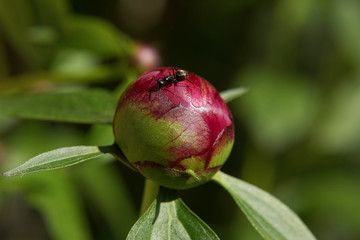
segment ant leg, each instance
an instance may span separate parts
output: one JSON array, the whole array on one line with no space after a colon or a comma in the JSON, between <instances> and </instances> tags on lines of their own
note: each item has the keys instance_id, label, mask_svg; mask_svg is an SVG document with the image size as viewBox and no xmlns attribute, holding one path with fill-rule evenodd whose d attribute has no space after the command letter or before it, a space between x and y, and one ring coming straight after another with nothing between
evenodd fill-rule
<instances>
[{"instance_id":1,"label":"ant leg","mask_svg":"<svg viewBox=\"0 0 360 240\"><path fill-rule=\"evenodd\" d=\"M189 82L195 87L199 89L199 87L197 86L187 78L184 78Z\"/></svg>"},{"instance_id":2,"label":"ant leg","mask_svg":"<svg viewBox=\"0 0 360 240\"><path fill-rule=\"evenodd\" d=\"M185 80L186 80L191 83L191 84L195 86L188 78L185 78Z\"/></svg>"},{"instance_id":3,"label":"ant leg","mask_svg":"<svg viewBox=\"0 0 360 240\"><path fill-rule=\"evenodd\" d=\"M174 69L173 67L169 74L174 77L175 77L175 74Z\"/></svg>"}]
</instances>

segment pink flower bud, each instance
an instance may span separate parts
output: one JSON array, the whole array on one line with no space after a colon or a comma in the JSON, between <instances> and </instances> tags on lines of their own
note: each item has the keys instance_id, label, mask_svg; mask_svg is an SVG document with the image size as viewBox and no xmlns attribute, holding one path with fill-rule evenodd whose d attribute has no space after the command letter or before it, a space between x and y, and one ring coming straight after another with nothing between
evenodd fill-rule
<instances>
[{"instance_id":1,"label":"pink flower bud","mask_svg":"<svg viewBox=\"0 0 360 240\"><path fill-rule=\"evenodd\" d=\"M159 66L161 62L161 58L159 53L157 49L155 47L145 43L140 42L136 42L135 50L133 55L132 60L140 69L147 70L154 68Z\"/></svg>"},{"instance_id":2,"label":"pink flower bud","mask_svg":"<svg viewBox=\"0 0 360 240\"><path fill-rule=\"evenodd\" d=\"M231 113L213 86L202 78L192 73L175 68L163 67L146 72L130 85L119 100L114 120L114 127L115 142L119 147L128 163L146 177L168 188L187 189L207 182L222 166L230 154L234 139L234 127Z\"/></svg>"}]
</instances>

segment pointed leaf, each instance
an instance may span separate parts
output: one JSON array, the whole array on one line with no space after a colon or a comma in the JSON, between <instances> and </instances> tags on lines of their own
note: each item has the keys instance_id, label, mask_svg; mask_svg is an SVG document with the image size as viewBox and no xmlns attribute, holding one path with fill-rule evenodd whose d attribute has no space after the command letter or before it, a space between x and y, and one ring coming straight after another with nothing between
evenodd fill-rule
<instances>
[{"instance_id":1,"label":"pointed leaf","mask_svg":"<svg viewBox=\"0 0 360 240\"><path fill-rule=\"evenodd\" d=\"M215 233L196 215L184 204L177 194L175 190L160 188L159 196L157 198L151 205L144 215L138 220L132 228L127 238L128 239L140 239L144 240L157 239L161 240L170 239L197 239L202 240L219 239Z\"/></svg>"},{"instance_id":2,"label":"pointed leaf","mask_svg":"<svg viewBox=\"0 0 360 240\"><path fill-rule=\"evenodd\" d=\"M69 166L94 158L98 157L102 155L107 152L110 147L84 146L76 146L72 147L62 148L43 153L27 161L21 165L17 167L2 174L2 175L6 177L19 176L30 173L61 168Z\"/></svg>"},{"instance_id":3,"label":"pointed leaf","mask_svg":"<svg viewBox=\"0 0 360 240\"><path fill-rule=\"evenodd\" d=\"M43 120L58 121L81 123L111 123L112 121L116 106L117 99L110 93L104 90L96 89L71 92L52 92L15 96L4 98L0 98L0 113L4 115L10 115L23 118Z\"/></svg>"},{"instance_id":4,"label":"pointed leaf","mask_svg":"<svg viewBox=\"0 0 360 240\"><path fill-rule=\"evenodd\" d=\"M238 88L234 88L221 92L220 95L223 100L228 103L229 102L241 96L247 92L249 90L245 87L236 87Z\"/></svg>"},{"instance_id":5,"label":"pointed leaf","mask_svg":"<svg viewBox=\"0 0 360 240\"><path fill-rule=\"evenodd\" d=\"M212 179L226 189L231 195L237 204L245 214L256 230L261 234L264 239L289 240L301 240L305 239L310 240L315 238L298 216L293 213L290 209L278 200L269 194L258 188L241 180L228 175L222 172L218 172Z\"/></svg>"}]
</instances>

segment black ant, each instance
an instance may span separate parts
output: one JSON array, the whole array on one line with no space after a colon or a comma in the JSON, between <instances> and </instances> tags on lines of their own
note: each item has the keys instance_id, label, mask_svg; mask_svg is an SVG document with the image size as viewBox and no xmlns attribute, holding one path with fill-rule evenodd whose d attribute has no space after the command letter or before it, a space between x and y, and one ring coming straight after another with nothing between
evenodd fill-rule
<instances>
[{"instance_id":1,"label":"black ant","mask_svg":"<svg viewBox=\"0 0 360 240\"><path fill-rule=\"evenodd\" d=\"M157 79L156 84L157 85L155 85L149 89L149 92L154 92L158 91L163 88L167 88L174 84L174 86L177 86L177 82L178 83L185 80L185 79L191 83L192 83L188 78L187 80L188 74L186 71L182 70L175 70L177 69L173 68L172 73L164 77Z\"/></svg>"}]
</instances>

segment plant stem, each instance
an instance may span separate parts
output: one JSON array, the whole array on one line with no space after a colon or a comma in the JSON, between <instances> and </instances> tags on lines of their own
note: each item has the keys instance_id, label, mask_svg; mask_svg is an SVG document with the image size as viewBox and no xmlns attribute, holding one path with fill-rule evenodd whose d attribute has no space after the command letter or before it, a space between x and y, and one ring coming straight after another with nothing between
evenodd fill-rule
<instances>
[{"instance_id":1,"label":"plant stem","mask_svg":"<svg viewBox=\"0 0 360 240\"><path fill-rule=\"evenodd\" d=\"M146 211L151 204L157 196L159 188L159 185L156 183L146 178L145 183L143 197L140 212L140 216L142 216Z\"/></svg>"}]
</instances>

